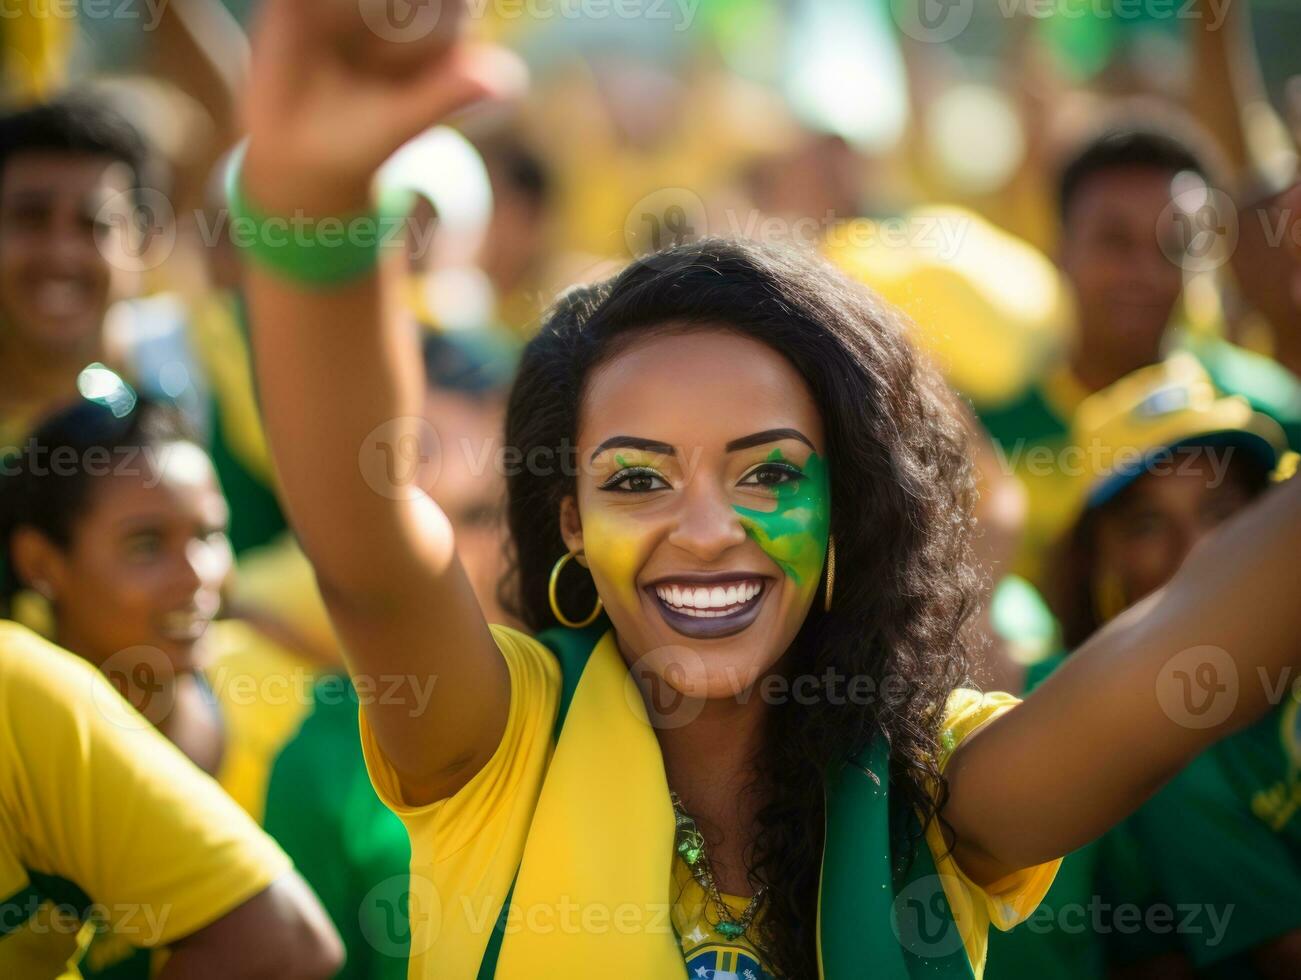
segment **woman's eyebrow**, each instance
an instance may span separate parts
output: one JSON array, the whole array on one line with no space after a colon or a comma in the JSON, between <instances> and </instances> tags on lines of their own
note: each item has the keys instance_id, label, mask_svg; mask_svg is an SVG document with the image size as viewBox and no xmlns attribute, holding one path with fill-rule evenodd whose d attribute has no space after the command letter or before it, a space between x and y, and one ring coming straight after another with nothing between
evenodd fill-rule
<instances>
[{"instance_id":1,"label":"woman's eyebrow","mask_svg":"<svg viewBox=\"0 0 1301 980\"><path fill-rule=\"evenodd\" d=\"M633 436L619 435L610 438L601 443L592 453L589 462L594 460L601 453L611 449L620 448L631 448L640 449L654 454L672 456L676 454L672 446L653 440Z\"/></svg>"},{"instance_id":2,"label":"woman's eyebrow","mask_svg":"<svg viewBox=\"0 0 1301 980\"><path fill-rule=\"evenodd\" d=\"M798 430L790 428L780 428L760 432L728 442L725 447L726 452L732 452L786 439L794 439L807 445L811 450L815 449L811 441Z\"/></svg>"}]
</instances>

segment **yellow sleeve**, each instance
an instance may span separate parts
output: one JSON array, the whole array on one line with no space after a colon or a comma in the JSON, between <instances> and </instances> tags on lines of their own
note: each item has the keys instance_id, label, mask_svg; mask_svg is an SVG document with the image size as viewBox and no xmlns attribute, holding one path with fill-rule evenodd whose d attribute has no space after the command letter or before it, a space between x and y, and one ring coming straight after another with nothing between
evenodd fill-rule
<instances>
[{"instance_id":1,"label":"yellow sleeve","mask_svg":"<svg viewBox=\"0 0 1301 980\"><path fill-rule=\"evenodd\" d=\"M16 625L0 623L0 828L16 835L22 867L70 882L108 913L110 925L137 946L163 946L206 926L259 893L292 867L287 857L218 786L129 706L95 668Z\"/></svg>"},{"instance_id":2,"label":"yellow sleeve","mask_svg":"<svg viewBox=\"0 0 1301 980\"><path fill-rule=\"evenodd\" d=\"M948 851L939 825L933 821L926 831L926 839L960 933L962 937L977 980L981 978L987 951L989 925L1007 931L1030 916L1047 893L1061 863L1060 859L1018 871L990 885L982 887L967 877ZM962 741L986 724L1019 704L1019 699L1004 693L983 693L968 689L959 689L951 695L941 733L941 768L947 765L948 760Z\"/></svg>"},{"instance_id":3,"label":"yellow sleeve","mask_svg":"<svg viewBox=\"0 0 1301 980\"><path fill-rule=\"evenodd\" d=\"M539 776L551 752L551 729L558 703L560 681L559 668L553 656L537 641L508 627L489 627L508 668L511 689L508 719L500 744L486 765L453 797L422 806L410 806L403 797L399 779L368 724L364 704L361 713L361 738L369 774L381 800L412 828L427 827L440 835L450 830L458 840L474 835L520 792L530 775Z\"/></svg>"},{"instance_id":4,"label":"yellow sleeve","mask_svg":"<svg viewBox=\"0 0 1301 980\"><path fill-rule=\"evenodd\" d=\"M454 796L425 806L410 806L403 798L398 777L367 723L364 699L360 723L363 749L371 779L381 799L405 824L411 843L411 976L473 976L485 949L493 911L501 907L519 866L552 750L552 730L559 700L560 670L554 657L540 642L507 627L490 627L508 668L511 690L508 718L500 744L486 765Z\"/></svg>"}]
</instances>

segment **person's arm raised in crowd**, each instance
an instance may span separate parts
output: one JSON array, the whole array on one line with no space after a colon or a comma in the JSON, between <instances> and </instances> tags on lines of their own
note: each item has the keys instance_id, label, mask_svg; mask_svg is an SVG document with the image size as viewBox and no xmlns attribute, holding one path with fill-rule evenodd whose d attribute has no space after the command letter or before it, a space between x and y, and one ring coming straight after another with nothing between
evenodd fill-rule
<instances>
[{"instance_id":1,"label":"person's arm raised in crowd","mask_svg":"<svg viewBox=\"0 0 1301 980\"><path fill-rule=\"evenodd\" d=\"M1301 479L1280 486L1196 548L1171 582L1099 631L1020 706L993 721L959 746L947 768L951 795L944 815L955 833L957 858L971 878L986 883L1074 850L1116 824L1211 743L1246 726L1271 708L1271 693L1286 690L1289 671L1301 661L1301 605L1295 565L1301 552Z\"/></svg>"},{"instance_id":2,"label":"person's arm raised in crowd","mask_svg":"<svg viewBox=\"0 0 1301 980\"><path fill-rule=\"evenodd\" d=\"M238 95L246 80L249 45L238 23L219 0L171 0L162 11L155 36L149 48L149 70L173 83L201 107L212 126L200 145L187 147L175 178L172 205L178 215L189 215L203 205L205 189L217 160L238 137Z\"/></svg>"},{"instance_id":3,"label":"person's arm raised in crowd","mask_svg":"<svg viewBox=\"0 0 1301 980\"><path fill-rule=\"evenodd\" d=\"M312 564L354 674L408 679L365 711L381 747L401 777L408 803L431 802L454 792L489 760L504 730L509 704L509 678L459 560L449 522L433 498L386 484L388 463L410 465L410 447L428 445L421 432L424 385L416 331L401 308L401 254L375 272L335 287L306 287L250 262L246 285L265 424L292 523ZM251 137L243 172L243 193L264 213L321 217L354 214L372 207L372 176L403 143L471 102L519 88L523 68L505 51L460 43L443 52L430 45L384 42L369 29L357 0L268 0L254 35L252 77L245 109Z\"/></svg>"},{"instance_id":4,"label":"person's arm raised in crowd","mask_svg":"<svg viewBox=\"0 0 1301 980\"><path fill-rule=\"evenodd\" d=\"M1237 195L1260 176L1268 147L1262 146L1272 136L1283 137L1288 130L1271 106L1254 48L1248 5L1218 0L1194 0L1190 21L1192 65L1190 99L1193 112L1215 139L1227 158L1232 171L1227 176Z\"/></svg>"}]
</instances>

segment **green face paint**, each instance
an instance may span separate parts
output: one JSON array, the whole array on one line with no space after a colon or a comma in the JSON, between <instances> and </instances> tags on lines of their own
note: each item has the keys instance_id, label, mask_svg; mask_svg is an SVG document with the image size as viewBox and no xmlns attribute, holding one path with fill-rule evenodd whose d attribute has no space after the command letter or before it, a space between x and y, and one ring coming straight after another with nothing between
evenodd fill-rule
<instances>
[{"instance_id":1,"label":"green face paint","mask_svg":"<svg viewBox=\"0 0 1301 980\"><path fill-rule=\"evenodd\" d=\"M796 585L808 589L816 588L826 556L830 524L830 489L826 463L816 454L811 454L803 468L802 477L773 486L777 506L770 512L734 506L747 533L779 566ZM778 448L768 457L770 461L784 461Z\"/></svg>"}]
</instances>

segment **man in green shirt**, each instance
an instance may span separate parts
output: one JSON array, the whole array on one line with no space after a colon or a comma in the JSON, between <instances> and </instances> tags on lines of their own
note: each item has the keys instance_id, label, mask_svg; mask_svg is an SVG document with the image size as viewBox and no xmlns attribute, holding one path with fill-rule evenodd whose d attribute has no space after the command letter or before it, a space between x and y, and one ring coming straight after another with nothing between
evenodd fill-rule
<instances>
[{"instance_id":1,"label":"man in green shirt","mask_svg":"<svg viewBox=\"0 0 1301 980\"><path fill-rule=\"evenodd\" d=\"M347 952L346 963L337 980L402 980L406 978L410 938L409 895L410 844L402 821L379 800L368 776L360 749L358 693L346 675L333 675L320 680L314 692L315 708L294 740L282 752L273 769L268 791L265 827L300 868L338 929Z\"/></svg>"}]
</instances>

